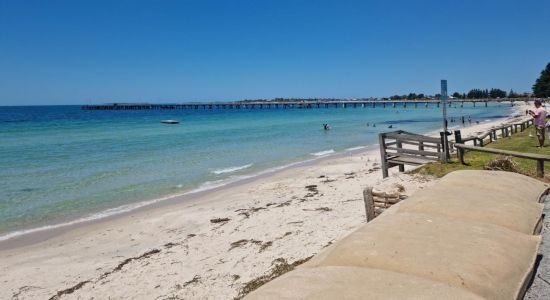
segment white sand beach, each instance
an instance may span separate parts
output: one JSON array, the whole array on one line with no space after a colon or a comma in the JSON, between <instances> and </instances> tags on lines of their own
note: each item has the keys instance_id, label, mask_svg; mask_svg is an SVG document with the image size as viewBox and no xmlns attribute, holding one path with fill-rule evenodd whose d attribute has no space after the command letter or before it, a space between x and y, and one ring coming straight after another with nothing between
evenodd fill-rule
<instances>
[{"instance_id":1,"label":"white sand beach","mask_svg":"<svg viewBox=\"0 0 550 300\"><path fill-rule=\"evenodd\" d=\"M133 213L75 228L38 243L0 251L0 299L232 299L238 296L246 284L269 273L275 268L302 261L318 253L328 245L349 233L365 221L362 191L368 185L383 190L395 189L400 184L408 195L433 183L436 179L400 173L394 167L389 178L383 179L379 168L380 156L376 145L362 152L352 152L339 157L321 160L313 164L288 169L238 185L222 188L202 195L191 201L175 201L171 204L137 211ZM483 131L504 121L499 120L461 128L463 136ZM519 112L525 112L525 106L516 106Z\"/></svg>"}]
</instances>

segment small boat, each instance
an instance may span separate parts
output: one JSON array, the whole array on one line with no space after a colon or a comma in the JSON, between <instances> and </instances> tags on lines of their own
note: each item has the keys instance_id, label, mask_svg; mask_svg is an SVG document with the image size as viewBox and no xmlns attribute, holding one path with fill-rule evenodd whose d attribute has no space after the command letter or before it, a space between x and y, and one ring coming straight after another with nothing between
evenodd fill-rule
<instances>
[{"instance_id":1,"label":"small boat","mask_svg":"<svg viewBox=\"0 0 550 300\"><path fill-rule=\"evenodd\" d=\"M179 121L175 120L161 120L161 123L166 124L179 124Z\"/></svg>"}]
</instances>

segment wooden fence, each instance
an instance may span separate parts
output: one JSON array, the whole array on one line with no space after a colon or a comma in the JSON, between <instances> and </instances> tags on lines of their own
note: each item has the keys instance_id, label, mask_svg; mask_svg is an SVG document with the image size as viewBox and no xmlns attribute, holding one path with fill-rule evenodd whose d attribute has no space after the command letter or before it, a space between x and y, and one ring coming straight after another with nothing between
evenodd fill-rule
<instances>
[{"instance_id":1,"label":"wooden fence","mask_svg":"<svg viewBox=\"0 0 550 300\"><path fill-rule=\"evenodd\" d=\"M529 118L513 123L505 124L491 129L487 131L476 136L473 136L461 139L461 143L472 142L474 146L480 146L482 147L489 143L496 141L498 138L499 131L501 137L508 137L515 133L523 131L533 124L533 119ZM456 130L455 133L455 141L457 141L456 138Z\"/></svg>"},{"instance_id":2,"label":"wooden fence","mask_svg":"<svg viewBox=\"0 0 550 300\"><path fill-rule=\"evenodd\" d=\"M504 155L509 156L527 159L535 160L537 163L537 177L544 177L544 161L550 161L550 155L545 155L530 153L519 152L506 150L467 145L458 143L456 143L454 147L458 149L457 153L459 160L462 164L466 164L464 160L464 156L465 150L483 152L487 153Z\"/></svg>"}]
</instances>

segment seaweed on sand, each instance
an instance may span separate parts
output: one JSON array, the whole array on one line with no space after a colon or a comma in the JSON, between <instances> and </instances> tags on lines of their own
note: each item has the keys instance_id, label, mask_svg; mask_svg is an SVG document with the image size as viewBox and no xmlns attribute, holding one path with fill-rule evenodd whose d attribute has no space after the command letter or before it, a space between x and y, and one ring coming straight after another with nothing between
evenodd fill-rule
<instances>
[{"instance_id":1,"label":"seaweed on sand","mask_svg":"<svg viewBox=\"0 0 550 300\"><path fill-rule=\"evenodd\" d=\"M490 160L484 165L484 169L486 170L490 170L507 171L514 172L522 174L522 170L519 167L518 163L517 163L511 159L513 157L500 155L495 158Z\"/></svg>"},{"instance_id":2,"label":"seaweed on sand","mask_svg":"<svg viewBox=\"0 0 550 300\"><path fill-rule=\"evenodd\" d=\"M289 264L286 259L282 258L276 258L271 264L275 266L270 270L268 274L258 277L244 284L244 285L239 291L238 295L233 300L237 300L241 299L248 294L268 282L292 270L297 266L309 260L312 256L299 260Z\"/></svg>"},{"instance_id":3,"label":"seaweed on sand","mask_svg":"<svg viewBox=\"0 0 550 300\"><path fill-rule=\"evenodd\" d=\"M291 204L292 200L288 200L288 201L283 202L275 206L275 207L279 207L288 206Z\"/></svg>"},{"instance_id":4,"label":"seaweed on sand","mask_svg":"<svg viewBox=\"0 0 550 300\"><path fill-rule=\"evenodd\" d=\"M311 209L301 209L304 211L322 211L326 212L331 211L334 209L327 207L317 207L319 208Z\"/></svg>"},{"instance_id":5,"label":"seaweed on sand","mask_svg":"<svg viewBox=\"0 0 550 300\"><path fill-rule=\"evenodd\" d=\"M260 254L262 252L269 247L272 246L273 242L271 241L267 241L269 242L262 243L259 250Z\"/></svg>"},{"instance_id":6,"label":"seaweed on sand","mask_svg":"<svg viewBox=\"0 0 550 300\"><path fill-rule=\"evenodd\" d=\"M215 218L210 220L211 223L225 223L231 220L230 218Z\"/></svg>"},{"instance_id":7,"label":"seaweed on sand","mask_svg":"<svg viewBox=\"0 0 550 300\"><path fill-rule=\"evenodd\" d=\"M197 275L195 275L192 279L188 281L183 283L182 286L183 287L185 287L191 284L200 282L201 277Z\"/></svg>"},{"instance_id":8,"label":"seaweed on sand","mask_svg":"<svg viewBox=\"0 0 550 300\"><path fill-rule=\"evenodd\" d=\"M241 247L249 243L255 244L258 245L262 244L262 241L251 239L242 239L235 242L233 242L229 245L231 246L228 251L230 251L235 248Z\"/></svg>"}]
</instances>

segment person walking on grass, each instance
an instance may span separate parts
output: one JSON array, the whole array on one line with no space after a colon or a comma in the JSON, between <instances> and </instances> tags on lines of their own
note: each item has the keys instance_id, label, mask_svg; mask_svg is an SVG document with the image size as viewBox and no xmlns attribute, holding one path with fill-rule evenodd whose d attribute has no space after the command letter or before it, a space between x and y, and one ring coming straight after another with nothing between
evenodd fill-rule
<instances>
[{"instance_id":1,"label":"person walking on grass","mask_svg":"<svg viewBox=\"0 0 550 300\"><path fill-rule=\"evenodd\" d=\"M529 110L529 114L534 118L534 123L536 130L536 134L539 142L539 146L537 147L543 147L545 141L546 129L545 123L546 113L545 109L542 106L542 104L540 100L535 100L534 104L535 106L535 110Z\"/></svg>"}]
</instances>

